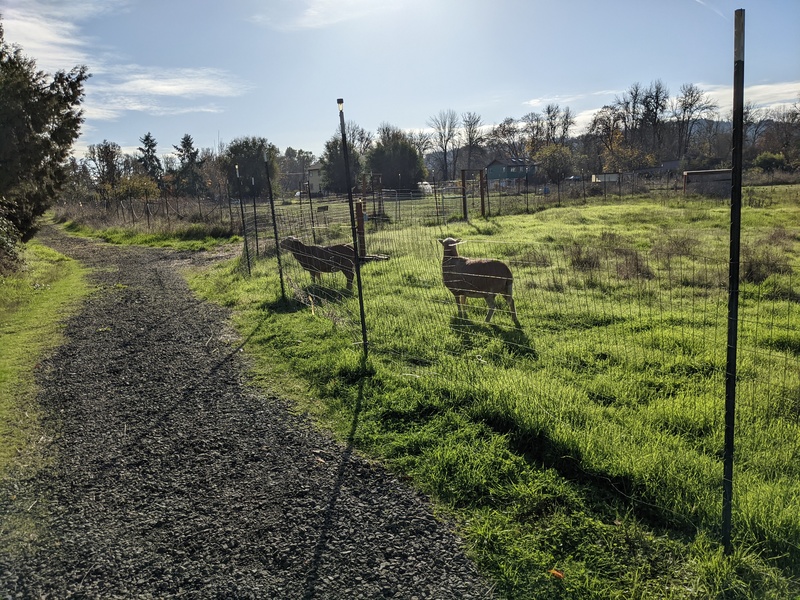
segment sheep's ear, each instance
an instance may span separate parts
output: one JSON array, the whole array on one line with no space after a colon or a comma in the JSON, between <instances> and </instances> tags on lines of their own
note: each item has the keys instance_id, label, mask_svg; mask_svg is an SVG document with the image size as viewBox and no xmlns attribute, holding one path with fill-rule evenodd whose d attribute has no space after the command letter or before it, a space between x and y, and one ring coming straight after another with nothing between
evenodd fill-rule
<instances>
[{"instance_id":1,"label":"sheep's ear","mask_svg":"<svg viewBox=\"0 0 800 600\"><path fill-rule=\"evenodd\" d=\"M464 241L460 238L459 238L455 240L455 244L459 244L463 242Z\"/></svg>"},{"instance_id":2,"label":"sheep's ear","mask_svg":"<svg viewBox=\"0 0 800 600\"><path fill-rule=\"evenodd\" d=\"M444 240L442 239L437 239L439 243L440 243L444 245Z\"/></svg>"}]
</instances>

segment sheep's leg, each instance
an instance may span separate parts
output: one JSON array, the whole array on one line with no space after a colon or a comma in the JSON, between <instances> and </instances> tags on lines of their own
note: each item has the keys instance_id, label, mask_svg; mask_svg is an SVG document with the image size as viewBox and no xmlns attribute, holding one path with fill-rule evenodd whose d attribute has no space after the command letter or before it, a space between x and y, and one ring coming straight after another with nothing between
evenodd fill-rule
<instances>
[{"instance_id":1,"label":"sheep's leg","mask_svg":"<svg viewBox=\"0 0 800 600\"><path fill-rule=\"evenodd\" d=\"M485 321L487 323L489 323L495 311L496 306L495 301L495 295L489 294L485 297L489 309Z\"/></svg>"},{"instance_id":2,"label":"sheep's leg","mask_svg":"<svg viewBox=\"0 0 800 600\"><path fill-rule=\"evenodd\" d=\"M355 272L345 271L346 280L347 280L346 288L348 291L352 291L353 287L354 273Z\"/></svg>"},{"instance_id":3,"label":"sheep's leg","mask_svg":"<svg viewBox=\"0 0 800 600\"><path fill-rule=\"evenodd\" d=\"M458 314L459 318L466 319L466 296L462 295L456 295L456 300L458 308Z\"/></svg>"},{"instance_id":4,"label":"sheep's leg","mask_svg":"<svg viewBox=\"0 0 800 600\"><path fill-rule=\"evenodd\" d=\"M508 294L509 295L503 295L510 309L511 315L514 322L517 327L521 326L516 313L515 304L512 295Z\"/></svg>"}]
</instances>

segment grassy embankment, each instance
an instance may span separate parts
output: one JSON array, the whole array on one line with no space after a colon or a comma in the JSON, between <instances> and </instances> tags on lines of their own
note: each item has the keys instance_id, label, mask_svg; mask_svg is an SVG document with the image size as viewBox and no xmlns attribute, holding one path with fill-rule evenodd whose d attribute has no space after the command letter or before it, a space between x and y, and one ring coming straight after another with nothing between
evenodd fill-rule
<instances>
[{"instance_id":1,"label":"grassy embankment","mask_svg":"<svg viewBox=\"0 0 800 600\"><path fill-rule=\"evenodd\" d=\"M237 324L255 361L255 379L290 397L346 440L407 476L456 515L476 560L508 598L790 598L798 595L800 516L797 495L797 375L784 376L781 392L764 388L758 374L796 365L798 342L797 290L790 271L798 267L798 207L795 199L744 212L746 280L743 284L741 374L744 399L739 412L735 552L727 558L718 547L724 390L727 209L719 204L674 202L669 205L638 199L608 205L550 209L536 214L373 235L370 250L392 254L390 262L372 265L366 306L371 352L365 369L352 335L316 311L280 300L275 261L260 261L249 280L229 263L192 279L200 295L234 308ZM441 283L432 240L446 234L486 243L515 266L522 331L480 324L477 309L470 324L452 318L456 307Z\"/></svg>"},{"instance_id":2,"label":"grassy embankment","mask_svg":"<svg viewBox=\"0 0 800 600\"><path fill-rule=\"evenodd\" d=\"M82 268L75 262L35 242L29 243L23 252L24 268L18 273L0 278L0 478L27 476L42 466L43 456L40 452L42 435L39 425L39 409L35 400L35 370L41 357L59 343L63 321L89 292ZM4 522L0 530L0 541L6 548L35 534L36 523L32 520L15 518Z\"/></svg>"},{"instance_id":3,"label":"grassy embankment","mask_svg":"<svg viewBox=\"0 0 800 600\"><path fill-rule=\"evenodd\" d=\"M240 240L239 236L232 236L228 227L199 223L176 227L155 229L149 232L142 227L132 228L123 225L98 228L90 226L74 221L67 221L64 225L64 229L70 234L101 239L109 243L169 248L194 251L209 250L215 247Z\"/></svg>"}]
</instances>

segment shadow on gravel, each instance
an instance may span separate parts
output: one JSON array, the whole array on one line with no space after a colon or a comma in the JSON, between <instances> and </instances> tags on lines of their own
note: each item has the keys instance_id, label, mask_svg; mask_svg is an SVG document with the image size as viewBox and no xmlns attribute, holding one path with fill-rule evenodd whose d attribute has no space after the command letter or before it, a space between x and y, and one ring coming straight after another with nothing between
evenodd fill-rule
<instances>
[{"instance_id":1,"label":"shadow on gravel","mask_svg":"<svg viewBox=\"0 0 800 600\"><path fill-rule=\"evenodd\" d=\"M313 600L317 597L316 588L319 578L319 568L323 554L328 544L332 523L332 519L340 494L345 472L350 462L354 445L355 434L358 427L363 404L363 397L364 381L368 374L366 363L366 356L362 356L361 363L361 376L359 380L357 400L354 410L353 418L347 440L347 444L337 471L336 478L330 497L326 506L318 540L315 546L310 568L306 577L303 600Z\"/></svg>"}]
</instances>

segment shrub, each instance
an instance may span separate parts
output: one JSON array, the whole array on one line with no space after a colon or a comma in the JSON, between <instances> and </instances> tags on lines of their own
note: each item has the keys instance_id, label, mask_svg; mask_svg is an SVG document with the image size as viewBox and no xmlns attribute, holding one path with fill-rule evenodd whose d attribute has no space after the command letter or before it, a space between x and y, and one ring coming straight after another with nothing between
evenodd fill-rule
<instances>
[{"instance_id":1,"label":"shrub","mask_svg":"<svg viewBox=\"0 0 800 600\"><path fill-rule=\"evenodd\" d=\"M618 277L625 280L638 278L643 279L653 279L654 273L644 257L638 251L630 249L624 249L617 252L620 259L617 263L616 268Z\"/></svg>"},{"instance_id":2,"label":"shrub","mask_svg":"<svg viewBox=\"0 0 800 600\"><path fill-rule=\"evenodd\" d=\"M758 284L763 283L770 275L781 274L788 274L792 272L788 259L784 253L773 248L762 244L756 245L744 244L741 249L740 262L740 281Z\"/></svg>"},{"instance_id":3,"label":"shrub","mask_svg":"<svg viewBox=\"0 0 800 600\"><path fill-rule=\"evenodd\" d=\"M567 252L570 263L573 268L582 271L586 271L600 268L600 255L596 250L583 248L579 243L576 242L567 248Z\"/></svg>"},{"instance_id":4,"label":"shrub","mask_svg":"<svg viewBox=\"0 0 800 600\"><path fill-rule=\"evenodd\" d=\"M7 219L0 215L0 275L4 275L13 272L17 268L19 260L17 249L17 244L20 238L19 233L12 223Z\"/></svg>"}]
</instances>

